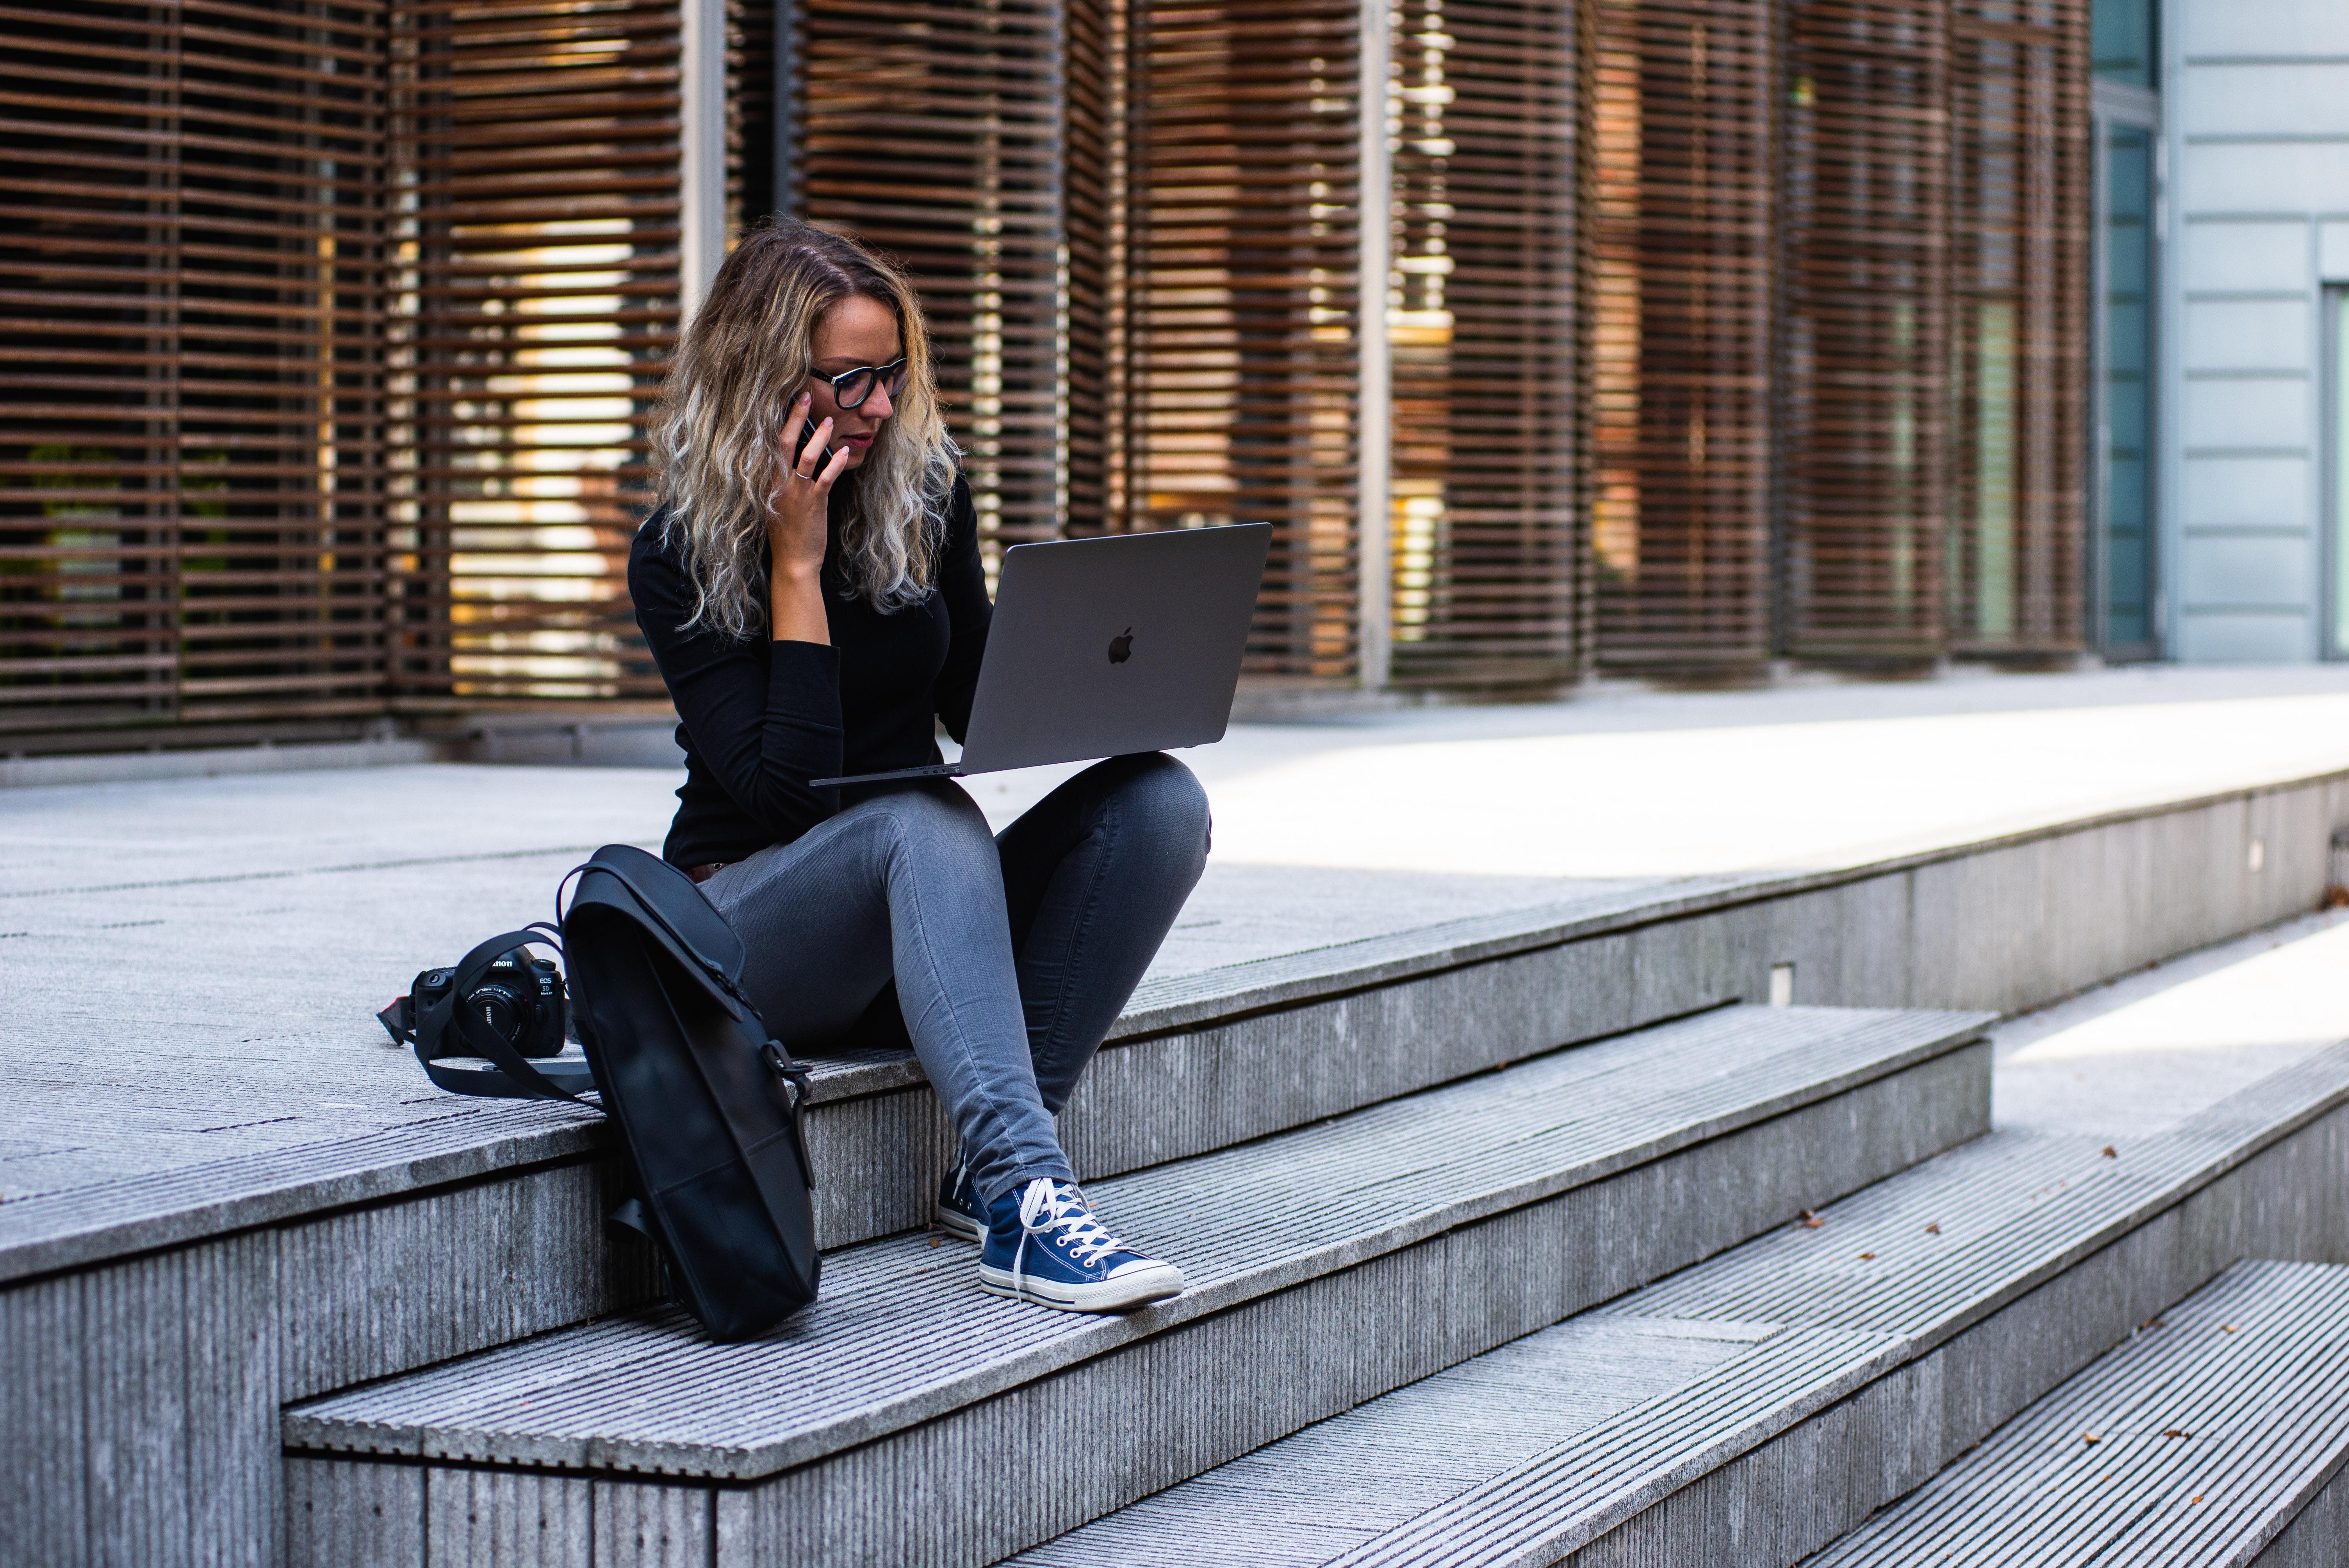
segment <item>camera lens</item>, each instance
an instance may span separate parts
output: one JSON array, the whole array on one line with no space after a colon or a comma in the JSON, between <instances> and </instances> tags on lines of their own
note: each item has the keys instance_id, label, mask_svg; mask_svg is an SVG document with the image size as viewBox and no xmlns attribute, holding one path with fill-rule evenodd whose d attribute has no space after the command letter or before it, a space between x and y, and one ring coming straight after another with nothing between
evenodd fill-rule
<instances>
[{"instance_id":1,"label":"camera lens","mask_svg":"<svg viewBox=\"0 0 2349 1568\"><path fill-rule=\"evenodd\" d=\"M467 997L466 1005L472 1013L482 1019L495 1034L511 1045L518 1042L523 1033L527 1003L516 991L502 984L491 982L477 986Z\"/></svg>"}]
</instances>

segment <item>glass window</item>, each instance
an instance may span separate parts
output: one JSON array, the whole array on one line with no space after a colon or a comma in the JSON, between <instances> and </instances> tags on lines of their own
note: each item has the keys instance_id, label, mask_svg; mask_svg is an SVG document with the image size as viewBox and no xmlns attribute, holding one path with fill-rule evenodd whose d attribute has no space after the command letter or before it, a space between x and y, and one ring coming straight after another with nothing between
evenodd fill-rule
<instances>
[{"instance_id":1,"label":"glass window","mask_svg":"<svg viewBox=\"0 0 2349 1568\"><path fill-rule=\"evenodd\" d=\"M2156 0L2094 0L2092 21L2092 47L2095 74L2099 77L2151 89L2156 84L2155 27Z\"/></svg>"},{"instance_id":2,"label":"glass window","mask_svg":"<svg viewBox=\"0 0 2349 1568\"><path fill-rule=\"evenodd\" d=\"M2097 412L2097 521L2101 556L2102 644L2108 657L2146 657L2155 653L2151 449L2152 419L2154 133L2147 129L2105 121L2101 123L2104 203L2100 253Z\"/></svg>"},{"instance_id":3,"label":"glass window","mask_svg":"<svg viewBox=\"0 0 2349 1568\"><path fill-rule=\"evenodd\" d=\"M1975 593L1973 633L1982 643L2011 642L2015 633L2014 564L2016 536L2016 306L2011 300L1982 301L1975 306L1972 361L1973 424L1975 476L1972 490Z\"/></svg>"},{"instance_id":4,"label":"glass window","mask_svg":"<svg viewBox=\"0 0 2349 1568\"><path fill-rule=\"evenodd\" d=\"M2336 289L2327 291L2331 382L2329 405L2331 486L2330 527L2331 623L2325 650L2328 657L2349 658L2349 290Z\"/></svg>"}]
</instances>

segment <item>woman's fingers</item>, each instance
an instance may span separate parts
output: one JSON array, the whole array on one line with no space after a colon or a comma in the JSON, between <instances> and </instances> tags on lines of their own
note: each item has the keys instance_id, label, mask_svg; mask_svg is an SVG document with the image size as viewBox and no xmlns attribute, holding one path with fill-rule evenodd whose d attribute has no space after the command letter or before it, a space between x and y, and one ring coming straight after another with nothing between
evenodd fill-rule
<instances>
[{"instance_id":1,"label":"woman's fingers","mask_svg":"<svg viewBox=\"0 0 2349 1568\"><path fill-rule=\"evenodd\" d=\"M818 425L800 450L795 466L796 470L804 478L813 479L815 475L815 465L827 452L827 439L834 423L830 418L826 418Z\"/></svg>"},{"instance_id":2,"label":"woman's fingers","mask_svg":"<svg viewBox=\"0 0 2349 1568\"><path fill-rule=\"evenodd\" d=\"M803 391L794 401L780 433L781 450L796 454L799 450L798 439L811 409L812 397Z\"/></svg>"},{"instance_id":3,"label":"woman's fingers","mask_svg":"<svg viewBox=\"0 0 2349 1568\"><path fill-rule=\"evenodd\" d=\"M829 452L829 459L820 473L805 474L812 487L806 495L812 506L819 511L827 506L830 490L847 466L850 454L848 448L844 445ZM811 453L820 448L826 431L820 426L816 438L808 443Z\"/></svg>"}]
</instances>

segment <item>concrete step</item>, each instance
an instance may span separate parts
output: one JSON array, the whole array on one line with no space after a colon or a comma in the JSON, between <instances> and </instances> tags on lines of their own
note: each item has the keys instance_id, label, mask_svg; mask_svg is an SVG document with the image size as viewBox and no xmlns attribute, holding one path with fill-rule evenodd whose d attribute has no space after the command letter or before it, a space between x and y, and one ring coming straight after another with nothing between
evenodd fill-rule
<instances>
[{"instance_id":1,"label":"concrete step","mask_svg":"<svg viewBox=\"0 0 2349 1568\"><path fill-rule=\"evenodd\" d=\"M1989 1065L1981 1014L1738 1006L1560 1052L1263 1140L1089 1185L1098 1207L1126 1236L1178 1260L1191 1282L1179 1298L1123 1318L1072 1317L980 1295L969 1248L909 1234L834 1255L823 1300L766 1341L714 1346L672 1312L625 1315L299 1406L285 1413L289 1550L295 1563L626 1562L657 1537L694 1562L978 1564L1030 1545L1310 1423L1696 1261L1985 1130ZM516 1518L548 1522L528 1550L504 1543Z\"/></svg>"},{"instance_id":2,"label":"concrete step","mask_svg":"<svg viewBox=\"0 0 2349 1568\"><path fill-rule=\"evenodd\" d=\"M1812 1568L1881 1568L1949 1554L1966 1563L2127 1568L2340 1563L2349 1539L2349 1485L2338 1480L2349 1455L2349 1266L2246 1261L2161 1315L1925 1485L1815 1559Z\"/></svg>"},{"instance_id":3,"label":"concrete step","mask_svg":"<svg viewBox=\"0 0 2349 1568\"><path fill-rule=\"evenodd\" d=\"M281 1060L128 1058L100 1084L46 1071L27 1077L0 1142L71 1129L86 1152L11 1161L0 1207L0 1467L27 1479L25 1508L0 1513L0 1559L66 1565L209 1553L274 1562L285 1507L278 1421L284 1406L646 1305L657 1293L648 1249L604 1233L603 1118L575 1106L468 1100L436 1092L356 1007L321 1078L289 1075ZM1264 1136L1562 1047L1767 993L1770 962L1789 954L1826 991L1855 944L1854 975L1878 976L1886 911L1915 902L1904 872L1860 894L1798 881L1791 906L1772 901L1768 878L1715 879L1661 900L1636 890L1402 931L1144 983L1061 1120L1063 1141L1087 1181ZM818 1063L812 1116L820 1236L833 1248L925 1225L948 1144L941 1116L909 1053L875 1051ZM1961 920L2008 923L2003 905ZM156 1462L123 1465L126 1445Z\"/></svg>"},{"instance_id":4,"label":"concrete step","mask_svg":"<svg viewBox=\"0 0 2349 1568\"><path fill-rule=\"evenodd\" d=\"M414 861L404 839L351 828L370 814L300 795L291 839L344 860L181 864L81 888L76 836L60 860L39 849L9 882L78 953L99 932L162 913L207 937L126 946L141 1005L88 1010L71 967L16 965L0 1023L18 1073L0 1125L0 1467L25 1482L0 1511L0 1560L68 1568L110 1562L282 1561L282 1417L285 1406L638 1305L652 1282L640 1248L603 1239L599 1118L570 1108L464 1102L432 1092L368 1018L386 982L479 934L467 910L510 907L519 886L548 884L603 835L592 811L558 815L538 851L480 843ZM1062 1139L1088 1181L1277 1132L1569 1045L1774 993L1777 975L1806 1004L2021 1009L2309 907L2326 885L2333 826L2349 819L2349 779L2331 775L1981 829L1972 841L1887 847L1877 859L1818 869L1563 883L1556 903L1424 903L1422 879L1244 867L1200 895L1239 937L1169 953L1115 1026L1062 1123ZM905 1057L868 1057L828 1068L817 1117L821 1233L836 1246L922 1224L946 1149L936 1111ZM360 902L378 913L352 949L254 1014L243 978L279 961L288 930L340 930Z\"/></svg>"},{"instance_id":5,"label":"concrete step","mask_svg":"<svg viewBox=\"0 0 2349 1568\"><path fill-rule=\"evenodd\" d=\"M1299 1433L1018 1557L1024 1568L1214 1563L1526 1565L1671 1562L1785 1565L1819 1549L1909 1491L2241 1255L2349 1258L2349 1045L2265 1079L2169 1130L2117 1147L2082 1138L2000 1132L1953 1150L1648 1288Z\"/></svg>"}]
</instances>

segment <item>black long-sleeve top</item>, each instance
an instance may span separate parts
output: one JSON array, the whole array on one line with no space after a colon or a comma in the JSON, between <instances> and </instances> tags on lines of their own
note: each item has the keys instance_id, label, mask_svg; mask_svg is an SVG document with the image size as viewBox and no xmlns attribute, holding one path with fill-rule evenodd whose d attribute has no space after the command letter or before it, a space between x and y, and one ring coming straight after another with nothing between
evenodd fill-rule
<instances>
[{"instance_id":1,"label":"black long-sleeve top","mask_svg":"<svg viewBox=\"0 0 2349 1568\"><path fill-rule=\"evenodd\" d=\"M822 578L831 645L771 640L761 624L749 640L732 640L707 629L681 632L694 596L675 552L661 543L667 516L658 511L642 526L632 546L628 575L636 617L682 721L677 738L686 755L687 777L663 854L680 868L740 860L760 849L796 839L839 810L842 789L812 789L811 779L938 762L934 717L959 742L965 733L991 613L978 547L976 515L966 483L957 479L931 592L925 600L885 614L851 592L841 571L837 504ZM762 561L757 592L765 611L767 568Z\"/></svg>"}]
</instances>

